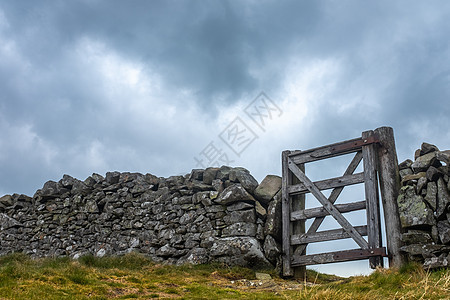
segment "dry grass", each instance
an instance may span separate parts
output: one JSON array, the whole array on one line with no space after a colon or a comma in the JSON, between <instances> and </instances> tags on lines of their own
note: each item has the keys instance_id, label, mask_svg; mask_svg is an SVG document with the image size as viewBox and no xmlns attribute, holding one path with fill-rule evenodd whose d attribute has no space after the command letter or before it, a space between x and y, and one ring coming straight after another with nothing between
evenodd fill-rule
<instances>
[{"instance_id":1,"label":"dry grass","mask_svg":"<svg viewBox=\"0 0 450 300\"><path fill-rule=\"evenodd\" d=\"M254 271L244 268L230 268L220 265L178 266L168 266L156 264L141 255L134 254L118 257L97 258L88 256L76 261L65 258L32 260L24 255L14 254L0 258L0 299L150 299L155 298L204 299L372 299L450 299L450 270L441 270L433 272L425 272L419 266L410 265L398 271L380 269L369 276L359 276L345 279L312 271L308 272L308 282L298 282L294 280L285 280L278 277L270 270L273 280L263 281L256 280Z\"/></svg>"}]
</instances>

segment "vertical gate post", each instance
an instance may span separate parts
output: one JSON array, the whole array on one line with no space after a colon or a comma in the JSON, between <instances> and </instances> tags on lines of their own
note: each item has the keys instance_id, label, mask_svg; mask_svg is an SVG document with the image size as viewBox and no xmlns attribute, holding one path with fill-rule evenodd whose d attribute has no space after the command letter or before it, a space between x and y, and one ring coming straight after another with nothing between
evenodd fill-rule
<instances>
[{"instance_id":1,"label":"vertical gate post","mask_svg":"<svg viewBox=\"0 0 450 300\"><path fill-rule=\"evenodd\" d=\"M363 157L365 189L368 234L368 240L369 248L373 249L380 248L382 244L380 210L377 174L376 170L377 160L377 155L374 143L362 147ZM370 268L374 269L378 266L383 267L383 258L380 256L376 256L369 258ZM374 132L371 130L362 133L363 140L367 139L374 136Z\"/></svg>"},{"instance_id":2,"label":"vertical gate post","mask_svg":"<svg viewBox=\"0 0 450 300\"><path fill-rule=\"evenodd\" d=\"M291 264L292 250L290 244L290 212L291 210L288 191L289 179L288 156L290 152L286 150L282 152L282 245L283 257L282 255L283 263L283 276L289 277L294 275L293 268L292 270Z\"/></svg>"},{"instance_id":3,"label":"vertical gate post","mask_svg":"<svg viewBox=\"0 0 450 300\"><path fill-rule=\"evenodd\" d=\"M389 267L401 267L406 262L405 257L401 254L400 249L402 245L401 238L402 231L397 201L400 185L400 180L398 166L398 161L396 152L394 135L392 127L380 127L375 130L375 134L379 137L380 145L378 148L378 167L380 182L380 187L382 202L383 203L386 232L387 246L389 258Z\"/></svg>"},{"instance_id":4,"label":"vertical gate post","mask_svg":"<svg viewBox=\"0 0 450 300\"><path fill-rule=\"evenodd\" d=\"M297 211L305 209L305 194L296 195L291 197L291 211ZM305 233L305 220L299 221L291 222L292 226L292 233L296 235L303 234ZM294 278L302 280L306 279L306 266L294 267ZM304 255L306 251L305 247L298 246L293 249L293 253L299 255ZM288 183L291 185L300 183L300 181L295 175L290 172L291 181ZM305 165L300 163L299 168L305 173Z\"/></svg>"}]
</instances>

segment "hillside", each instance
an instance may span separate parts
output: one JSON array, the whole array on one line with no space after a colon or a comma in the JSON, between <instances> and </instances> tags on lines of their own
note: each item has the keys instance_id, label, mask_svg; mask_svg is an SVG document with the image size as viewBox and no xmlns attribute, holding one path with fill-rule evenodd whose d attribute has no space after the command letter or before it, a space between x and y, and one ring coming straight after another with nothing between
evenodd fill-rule
<instances>
[{"instance_id":1,"label":"hillside","mask_svg":"<svg viewBox=\"0 0 450 300\"><path fill-rule=\"evenodd\" d=\"M259 271L267 274L256 274L253 270L240 267L229 268L222 265L196 265L170 266L157 264L138 254L129 254L124 256L96 258L92 256L85 256L76 261L66 258L49 258L33 260L23 254L13 254L0 258L0 299L139 299L162 298L199 299L373 299L447 299L450 295L450 269L427 272L417 266L412 265L396 272L388 270L378 270L369 276L360 276L345 278L308 271L308 282L281 279L272 271ZM271 279L260 278L268 275Z\"/></svg>"}]
</instances>

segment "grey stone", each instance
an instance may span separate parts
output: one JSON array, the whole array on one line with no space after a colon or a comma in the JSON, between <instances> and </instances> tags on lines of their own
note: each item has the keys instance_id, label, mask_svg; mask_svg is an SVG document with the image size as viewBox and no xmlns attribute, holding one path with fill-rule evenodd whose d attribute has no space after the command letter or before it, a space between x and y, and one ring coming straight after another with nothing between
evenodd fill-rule
<instances>
[{"instance_id":1,"label":"grey stone","mask_svg":"<svg viewBox=\"0 0 450 300\"><path fill-rule=\"evenodd\" d=\"M435 211L437 206L436 202L437 198L437 184L434 182L429 182L427 185L427 192L424 198L425 200L430 206L433 210L434 211Z\"/></svg>"},{"instance_id":2,"label":"grey stone","mask_svg":"<svg viewBox=\"0 0 450 300\"><path fill-rule=\"evenodd\" d=\"M434 166L430 166L427 171L426 174L426 178L427 176L428 181L437 181L440 176L442 176L441 171L435 167Z\"/></svg>"},{"instance_id":3,"label":"grey stone","mask_svg":"<svg viewBox=\"0 0 450 300\"><path fill-rule=\"evenodd\" d=\"M236 223L244 222L245 223L255 223L256 221L256 216L254 208L249 210L233 211L231 212L223 218L226 224L230 225Z\"/></svg>"},{"instance_id":4,"label":"grey stone","mask_svg":"<svg viewBox=\"0 0 450 300\"><path fill-rule=\"evenodd\" d=\"M261 203L267 207L272 198L276 195L281 188L281 177L274 175L267 175L255 190L254 195L255 193L255 196Z\"/></svg>"},{"instance_id":5,"label":"grey stone","mask_svg":"<svg viewBox=\"0 0 450 300\"><path fill-rule=\"evenodd\" d=\"M232 171L235 175L237 180L249 193L253 193L257 187L258 183L254 177L246 170L238 169L233 169ZM230 177L231 175L233 173L230 173Z\"/></svg>"},{"instance_id":6,"label":"grey stone","mask_svg":"<svg viewBox=\"0 0 450 300\"><path fill-rule=\"evenodd\" d=\"M105 179L107 184L110 185L116 184L119 183L120 176L120 172L115 171L113 172L108 172L106 173L106 177Z\"/></svg>"},{"instance_id":7,"label":"grey stone","mask_svg":"<svg viewBox=\"0 0 450 300\"><path fill-rule=\"evenodd\" d=\"M427 231L414 230L410 230L406 233L402 233L402 240L404 244L421 244L432 243L433 241L432 237L431 237L430 233L426 232Z\"/></svg>"},{"instance_id":8,"label":"grey stone","mask_svg":"<svg viewBox=\"0 0 450 300\"><path fill-rule=\"evenodd\" d=\"M218 179L214 179L212 182L212 185L217 192L221 193L224 189L225 188L223 183L222 180Z\"/></svg>"},{"instance_id":9,"label":"grey stone","mask_svg":"<svg viewBox=\"0 0 450 300\"><path fill-rule=\"evenodd\" d=\"M397 200L399 209L401 223L404 228L416 227L427 226L431 226L436 223L434 217L432 210L428 208L424 202L422 197L415 194L414 187L410 186L406 186L401 188L400 193Z\"/></svg>"},{"instance_id":10,"label":"grey stone","mask_svg":"<svg viewBox=\"0 0 450 300\"><path fill-rule=\"evenodd\" d=\"M437 182L437 203L436 214L438 219L440 219L443 217L450 202L450 197L449 192L447 188L447 186L442 178L438 178L440 179Z\"/></svg>"},{"instance_id":11,"label":"grey stone","mask_svg":"<svg viewBox=\"0 0 450 300\"><path fill-rule=\"evenodd\" d=\"M12 206L14 203L13 199L11 195L5 195L0 198L0 204L6 207Z\"/></svg>"},{"instance_id":12,"label":"grey stone","mask_svg":"<svg viewBox=\"0 0 450 300\"><path fill-rule=\"evenodd\" d=\"M413 162L409 159L406 160L399 164L399 170L407 169L411 169L410 168Z\"/></svg>"},{"instance_id":13,"label":"grey stone","mask_svg":"<svg viewBox=\"0 0 450 300\"><path fill-rule=\"evenodd\" d=\"M420 244L409 244L411 245L401 246L400 250L414 256L419 255L423 256L424 258L428 257L432 257L435 253L439 253L442 249L444 245L440 245L424 244L426 245Z\"/></svg>"},{"instance_id":14,"label":"grey stone","mask_svg":"<svg viewBox=\"0 0 450 300\"><path fill-rule=\"evenodd\" d=\"M419 157L415 160L415 161L411 166L412 170L413 168L414 173L423 172L427 170L430 166L439 167L442 165L436 157L436 153L432 152Z\"/></svg>"},{"instance_id":15,"label":"grey stone","mask_svg":"<svg viewBox=\"0 0 450 300\"><path fill-rule=\"evenodd\" d=\"M1 231L8 229L12 227L20 226L24 226L21 223L7 215L3 213L0 213L0 230L3 230Z\"/></svg>"},{"instance_id":16,"label":"grey stone","mask_svg":"<svg viewBox=\"0 0 450 300\"><path fill-rule=\"evenodd\" d=\"M177 252L177 250L169 245L170 244L166 244L157 250L156 251L156 255L163 257L167 257L175 255Z\"/></svg>"},{"instance_id":17,"label":"grey stone","mask_svg":"<svg viewBox=\"0 0 450 300\"><path fill-rule=\"evenodd\" d=\"M229 205L236 202L247 201L255 203L255 200L252 195L251 195L239 184L234 184L227 188L220 194L218 198L214 200L216 203L224 205Z\"/></svg>"},{"instance_id":18,"label":"grey stone","mask_svg":"<svg viewBox=\"0 0 450 300\"><path fill-rule=\"evenodd\" d=\"M423 142L421 146L421 150L420 155L422 156L429 153L437 151L439 151L438 147L434 145L424 142Z\"/></svg>"},{"instance_id":19,"label":"grey stone","mask_svg":"<svg viewBox=\"0 0 450 300\"><path fill-rule=\"evenodd\" d=\"M438 257L432 257L426 258L423 265L425 269L431 269L449 267L450 265L450 255L449 253L447 257L445 254L442 254Z\"/></svg>"},{"instance_id":20,"label":"grey stone","mask_svg":"<svg viewBox=\"0 0 450 300\"><path fill-rule=\"evenodd\" d=\"M446 219L445 221L441 221L437 223L437 227L440 239L443 244L450 244L450 225L448 221Z\"/></svg>"},{"instance_id":21,"label":"grey stone","mask_svg":"<svg viewBox=\"0 0 450 300\"><path fill-rule=\"evenodd\" d=\"M413 169L408 168L407 169L403 169L399 171L400 179L401 177L402 181L405 176L414 174L412 170Z\"/></svg>"},{"instance_id":22,"label":"grey stone","mask_svg":"<svg viewBox=\"0 0 450 300\"><path fill-rule=\"evenodd\" d=\"M417 184L417 194L421 194L423 189L425 188L423 187L426 187L428 181L426 177L422 177L418 179Z\"/></svg>"},{"instance_id":23,"label":"grey stone","mask_svg":"<svg viewBox=\"0 0 450 300\"><path fill-rule=\"evenodd\" d=\"M203 183L210 185L212 184L213 180L215 180L218 172L219 170L219 168L208 168L204 171L203 176Z\"/></svg>"},{"instance_id":24,"label":"grey stone","mask_svg":"<svg viewBox=\"0 0 450 300\"><path fill-rule=\"evenodd\" d=\"M259 201L255 201L255 206L256 212L259 217L264 219L266 218L266 214L267 214L266 208L265 208L261 205Z\"/></svg>"},{"instance_id":25,"label":"grey stone","mask_svg":"<svg viewBox=\"0 0 450 300\"><path fill-rule=\"evenodd\" d=\"M450 165L450 150L446 150L444 151L438 151L435 153L436 157L439 161L444 162L447 166Z\"/></svg>"},{"instance_id":26,"label":"grey stone","mask_svg":"<svg viewBox=\"0 0 450 300\"><path fill-rule=\"evenodd\" d=\"M257 280L265 281L270 280L272 279L271 275L266 273L263 273L255 272L255 276Z\"/></svg>"},{"instance_id":27,"label":"grey stone","mask_svg":"<svg viewBox=\"0 0 450 300\"><path fill-rule=\"evenodd\" d=\"M282 229L281 220L281 190L273 198L273 199L269 204L264 230L264 235L270 235L275 238L279 242L281 242L281 233Z\"/></svg>"},{"instance_id":28,"label":"grey stone","mask_svg":"<svg viewBox=\"0 0 450 300\"><path fill-rule=\"evenodd\" d=\"M255 205L249 203L243 202L236 202L238 203L234 203L226 207L228 208L225 208L229 211L233 211L244 210L255 207Z\"/></svg>"},{"instance_id":29,"label":"grey stone","mask_svg":"<svg viewBox=\"0 0 450 300\"><path fill-rule=\"evenodd\" d=\"M216 179L221 179L219 180L225 181L229 179L229 174L232 168L228 166L221 166L216 176Z\"/></svg>"},{"instance_id":30,"label":"grey stone","mask_svg":"<svg viewBox=\"0 0 450 300\"><path fill-rule=\"evenodd\" d=\"M265 256L271 263L275 265L277 260L281 255L282 251L281 246L271 235L267 235L265 238L263 249L264 249Z\"/></svg>"},{"instance_id":31,"label":"grey stone","mask_svg":"<svg viewBox=\"0 0 450 300\"><path fill-rule=\"evenodd\" d=\"M235 265L253 268L270 268L272 267L269 261L265 257L261 245L257 239L250 237L230 237L226 238L215 239L210 251L210 255L214 258L213 261L217 261ZM221 258L225 257L227 258L225 260L221 260Z\"/></svg>"},{"instance_id":32,"label":"grey stone","mask_svg":"<svg viewBox=\"0 0 450 300\"><path fill-rule=\"evenodd\" d=\"M189 180L196 180L201 181L203 180L203 176L204 170L202 169L192 169L191 174L190 172Z\"/></svg>"},{"instance_id":33,"label":"grey stone","mask_svg":"<svg viewBox=\"0 0 450 300\"><path fill-rule=\"evenodd\" d=\"M238 222L240 223L235 223L230 225L226 227L222 230L222 237L241 236L246 236L255 237L256 235L256 224L254 223L250 223Z\"/></svg>"},{"instance_id":34,"label":"grey stone","mask_svg":"<svg viewBox=\"0 0 450 300\"><path fill-rule=\"evenodd\" d=\"M193 264L195 265L200 264L204 264L208 263L209 259L208 254L206 249L202 248L193 248L184 257L179 259L177 263L178 265L185 264Z\"/></svg>"}]
</instances>

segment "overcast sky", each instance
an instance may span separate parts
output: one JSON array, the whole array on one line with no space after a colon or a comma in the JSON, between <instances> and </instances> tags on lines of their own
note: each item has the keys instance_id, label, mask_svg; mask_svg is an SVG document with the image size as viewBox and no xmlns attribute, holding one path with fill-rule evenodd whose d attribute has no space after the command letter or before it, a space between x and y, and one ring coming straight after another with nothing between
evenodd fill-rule
<instances>
[{"instance_id":1,"label":"overcast sky","mask_svg":"<svg viewBox=\"0 0 450 300\"><path fill-rule=\"evenodd\" d=\"M424 140L443 149L450 149L450 1L444 1L87 1L0 1L0 194L23 193L31 195L48 180L58 180L66 173L83 180L94 172L102 174L112 170L148 173L163 176L187 174L191 169L227 161L236 166L245 166L260 181L268 174L281 174L280 158L282 150L305 149L360 136L362 131L388 125L394 128L399 160L409 159ZM260 108L260 118L250 113L256 107ZM246 135L233 135L244 130Z\"/></svg>"}]
</instances>

